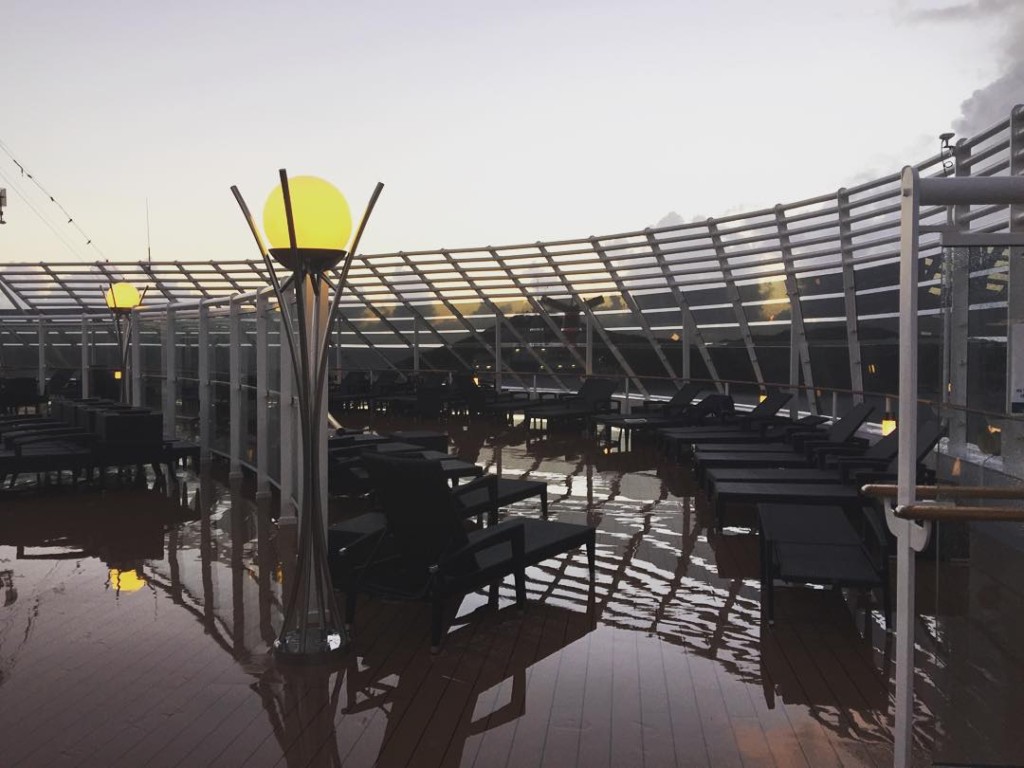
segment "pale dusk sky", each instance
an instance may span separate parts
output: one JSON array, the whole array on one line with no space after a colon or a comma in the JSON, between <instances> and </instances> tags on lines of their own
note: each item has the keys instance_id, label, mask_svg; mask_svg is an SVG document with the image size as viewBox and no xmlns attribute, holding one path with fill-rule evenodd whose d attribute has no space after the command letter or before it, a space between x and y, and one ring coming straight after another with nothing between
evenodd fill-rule
<instances>
[{"instance_id":1,"label":"pale dusk sky","mask_svg":"<svg viewBox=\"0 0 1024 768\"><path fill-rule=\"evenodd\" d=\"M0 112L0 186L8 189L7 224L0 228L0 261L145 260L148 198L153 260L238 260L257 255L228 188L237 183L253 209L261 209L280 169L326 177L343 190L358 213L378 179L386 186L364 242L364 252L475 246L597 235L651 226L672 210L689 220L807 198L896 170L938 151L938 134L962 123L963 104L974 92L1002 82L1004 91L976 103L995 101L1003 116L1024 97L1005 87L1021 64L1011 57L1024 20L1024 0L685 0L497 2L452 0L433 2L149 2L9 0L0 10L0 49L3 53L3 108ZM96 246L92 247L2 150L8 151L65 207Z\"/></svg>"}]
</instances>

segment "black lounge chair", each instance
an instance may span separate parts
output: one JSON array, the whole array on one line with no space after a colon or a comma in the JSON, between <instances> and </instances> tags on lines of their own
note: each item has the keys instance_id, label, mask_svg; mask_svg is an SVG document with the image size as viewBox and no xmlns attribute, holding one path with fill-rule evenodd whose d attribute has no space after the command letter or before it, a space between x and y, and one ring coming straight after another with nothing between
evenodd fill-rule
<instances>
[{"instance_id":1,"label":"black lounge chair","mask_svg":"<svg viewBox=\"0 0 1024 768\"><path fill-rule=\"evenodd\" d=\"M835 479L828 481L797 482L789 476L792 470L776 469L774 478L767 482L751 477L752 470L748 470L748 476L740 480L726 481L719 476L713 486L710 496L715 516L715 528L721 530L722 510L726 504L738 502L787 502L793 504L832 504L850 508L857 506L862 502L859 492L860 484L869 479L875 481L895 471L898 447L898 436L894 433L883 438L859 457L838 456ZM936 419L919 424L917 435L917 450L916 463L920 464L941 438L943 429ZM872 477L866 478L864 472L872 472Z\"/></svg>"},{"instance_id":2,"label":"black lounge chair","mask_svg":"<svg viewBox=\"0 0 1024 768\"><path fill-rule=\"evenodd\" d=\"M682 443L688 444L687 436L726 432L731 435L734 431L743 430L755 431L773 424L788 422L777 415L785 403L793 399L793 394L777 389L772 391L748 413L742 414L732 413L724 415L719 424L698 426L686 425L665 428L658 431L658 439L669 454L678 455L682 449L678 446Z\"/></svg>"},{"instance_id":3,"label":"black lounge chair","mask_svg":"<svg viewBox=\"0 0 1024 768\"><path fill-rule=\"evenodd\" d=\"M732 445L711 446L699 449L694 453L694 467L699 481L703 480L704 473L715 467L759 468L786 467L805 467L814 466L820 457L832 450L845 450L844 446L852 445L866 446L866 441L856 437L857 431L874 410L873 406L863 403L854 408L823 432L818 430L790 433L790 449L776 444L748 445L741 451L736 451Z\"/></svg>"},{"instance_id":4,"label":"black lounge chair","mask_svg":"<svg viewBox=\"0 0 1024 768\"><path fill-rule=\"evenodd\" d=\"M853 514L861 519L862 536L850 522L847 511L837 506L796 506L774 503L758 504L761 557L762 614L769 624L774 624L774 584L776 580L792 583L859 587L870 591L878 588L882 590L884 619L888 627L890 611L890 600L888 562L888 536L885 525L873 507L859 507Z\"/></svg>"},{"instance_id":5,"label":"black lounge chair","mask_svg":"<svg viewBox=\"0 0 1024 768\"><path fill-rule=\"evenodd\" d=\"M726 426L692 428L686 431L666 430L659 436L665 454L679 461L696 447L714 450L726 450L725 446L734 446L730 450L734 450L736 445L779 445L784 443L796 433L818 428L828 419L815 415L808 415L793 421L785 420L771 421L765 420L759 424L746 427Z\"/></svg>"},{"instance_id":6,"label":"black lounge chair","mask_svg":"<svg viewBox=\"0 0 1024 768\"><path fill-rule=\"evenodd\" d=\"M491 602L496 602L498 584L508 575L514 575L516 599L521 608L525 603L525 568L586 545L591 579L594 573L595 530L588 526L522 518L506 521L468 534L439 465L429 460L369 456L363 457L387 522L386 532L378 538L364 562L358 547L347 548L337 556L341 563L333 572L346 592L346 619L353 621L358 593L363 592L401 599L426 599L432 603L431 648L437 649L441 643L444 601L489 585ZM353 556L362 562L352 563Z\"/></svg>"}]
</instances>

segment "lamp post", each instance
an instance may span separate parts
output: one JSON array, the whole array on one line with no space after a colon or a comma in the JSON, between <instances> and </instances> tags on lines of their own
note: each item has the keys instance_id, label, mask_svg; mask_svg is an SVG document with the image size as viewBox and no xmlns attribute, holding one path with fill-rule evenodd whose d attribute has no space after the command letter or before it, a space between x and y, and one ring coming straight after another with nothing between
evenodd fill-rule
<instances>
[{"instance_id":1,"label":"lamp post","mask_svg":"<svg viewBox=\"0 0 1024 768\"><path fill-rule=\"evenodd\" d=\"M327 660L345 649L347 641L343 618L336 603L328 567L320 463L326 440L324 432L327 416L324 406L330 332L349 269L366 224L384 186L378 182L358 226L350 249L346 251L353 225L346 198L327 181L306 175L289 179L285 170L280 170L280 185L270 194L263 212L264 229L271 246L268 250L248 208L237 187L231 188L253 235L268 272L281 311L282 327L296 382L302 448L298 548L294 580L284 610L283 626L274 645L275 656L281 661L312 662ZM331 286L326 272L341 265L332 300L327 296ZM294 316L283 291L293 288L296 306ZM292 273L282 282L274 263Z\"/></svg>"},{"instance_id":2,"label":"lamp post","mask_svg":"<svg viewBox=\"0 0 1024 768\"><path fill-rule=\"evenodd\" d=\"M120 367L115 372L115 379L120 381L120 401L126 405L131 403L130 378L127 374L131 328L133 320L133 310L141 304L145 294L145 290L141 293L128 281L113 282L104 294L105 304L114 316L115 335L120 355Z\"/></svg>"}]
</instances>

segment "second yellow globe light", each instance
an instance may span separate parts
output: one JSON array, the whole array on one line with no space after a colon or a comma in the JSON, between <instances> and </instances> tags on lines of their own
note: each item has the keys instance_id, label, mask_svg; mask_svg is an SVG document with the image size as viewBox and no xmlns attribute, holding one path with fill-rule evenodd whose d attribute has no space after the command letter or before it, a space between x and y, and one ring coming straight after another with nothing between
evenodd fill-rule
<instances>
[{"instance_id":1,"label":"second yellow globe light","mask_svg":"<svg viewBox=\"0 0 1024 768\"><path fill-rule=\"evenodd\" d=\"M295 249L291 244L283 187L279 185L270 194L264 206L263 217L264 231L270 243L270 253L281 265L293 270L303 265L312 271L320 271L334 266L344 257L352 230L352 220L349 205L343 194L329 182L316 176L299 176L287 179L295 238Z\"/></svg>"},{"instance_id":2,"label":"second yellow globe light","mask_svg":"<svg viewBox=\"0 0 1024 768\"><path fill-rule=\"evenodd\" d=\"M122 280L121 282L113 283L110 287L104 294L104 298L106 305L111 311L118 312L129 312L136 307L140 305L142 301L142 297L138 289L130 283Z\"/></svg>"}]
</instances>

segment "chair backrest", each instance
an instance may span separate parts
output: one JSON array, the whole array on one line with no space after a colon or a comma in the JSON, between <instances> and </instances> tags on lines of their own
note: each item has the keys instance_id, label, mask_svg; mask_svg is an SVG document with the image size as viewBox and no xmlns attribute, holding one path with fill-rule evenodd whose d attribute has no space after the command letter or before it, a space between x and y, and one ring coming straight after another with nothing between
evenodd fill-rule
<instances>
[{"instance_id":1,"label":"chair backrest","mask_svg":"<svg viewBox=\"0 0 1024 768\"><path fill-rule=\"evenodd\" d=\"M857 431L876 408L866 403L861 403L855 406L829 428L826 434L826 439L831 442L838 443L846 442L855 435Z\"/></svg>"},{"instance_id":2,"label":"chair backrest","mask_svg":"<svg viewBox=\"0 0 1024 768\"><path fill-rule=\"evenodd\" d=\"M688 382L679 389L665 405L666 411L677 411L688 407L696 396L704 389L700 383Z\"/></svg>"},{"instance_id":3,"label":"chair backrest","mask_svg":"<svg viewBox=\"0 0 1024 768\"><path fill-rule=\"evenodd\" d=\"M748 418L755 419L767 418L773 416L793 397L792 393L787 392L780 390L774 390L768 393L767 397L751 410L747 415Z\"/></svg>"},{"instance_id":4,"label":"chair backrest","mask_svg":"<svg viewBox=\"0 0 1024 768\"><path fill-rule=\"evenodd\" d=\"M707 417L713 417L717 418L734 411L734 403L731 396L718 393L710 393L687 409L684 414L695 423Z\"/></svg>"},{"instance_id":5,"label":"chair backrest","mask_svg":"<svg viewBox=\"0 0 1024 768\"><path fill-rule=\"evenodd\" d=\"M578 399L592 405L598 404L611 399L615 391L617 384L614 380L606 379L588 378L583 383L575 396Z\"/></svg>"},{"instance_id":6,"label":"chair backrest","mask_svg":"<svg viewBox=\"0 0 1024 768\"><path fill-rule=\"evenodd\" d=\"M898 430L895 430L889 434L884 436L864 452L863 457L871 459L890 460L896 456L898 451Z\"/></svg>"},{"instance_id":7,"label":"chair backrest","mask_svg":"<svg viewBox=\"0 0 1024 768\"><path fill-rule=\"evenodd\" d=\"M451 492L439 462L430 460L376 455L367 452L362 458L373 488L376 500L386 517L388 530L403 559L403 565L415 571L422 571L425 577L428 568L443 559L445 555L464 545L468 541L461 519L455 511Z\"/></svg>"}]
</instances>

